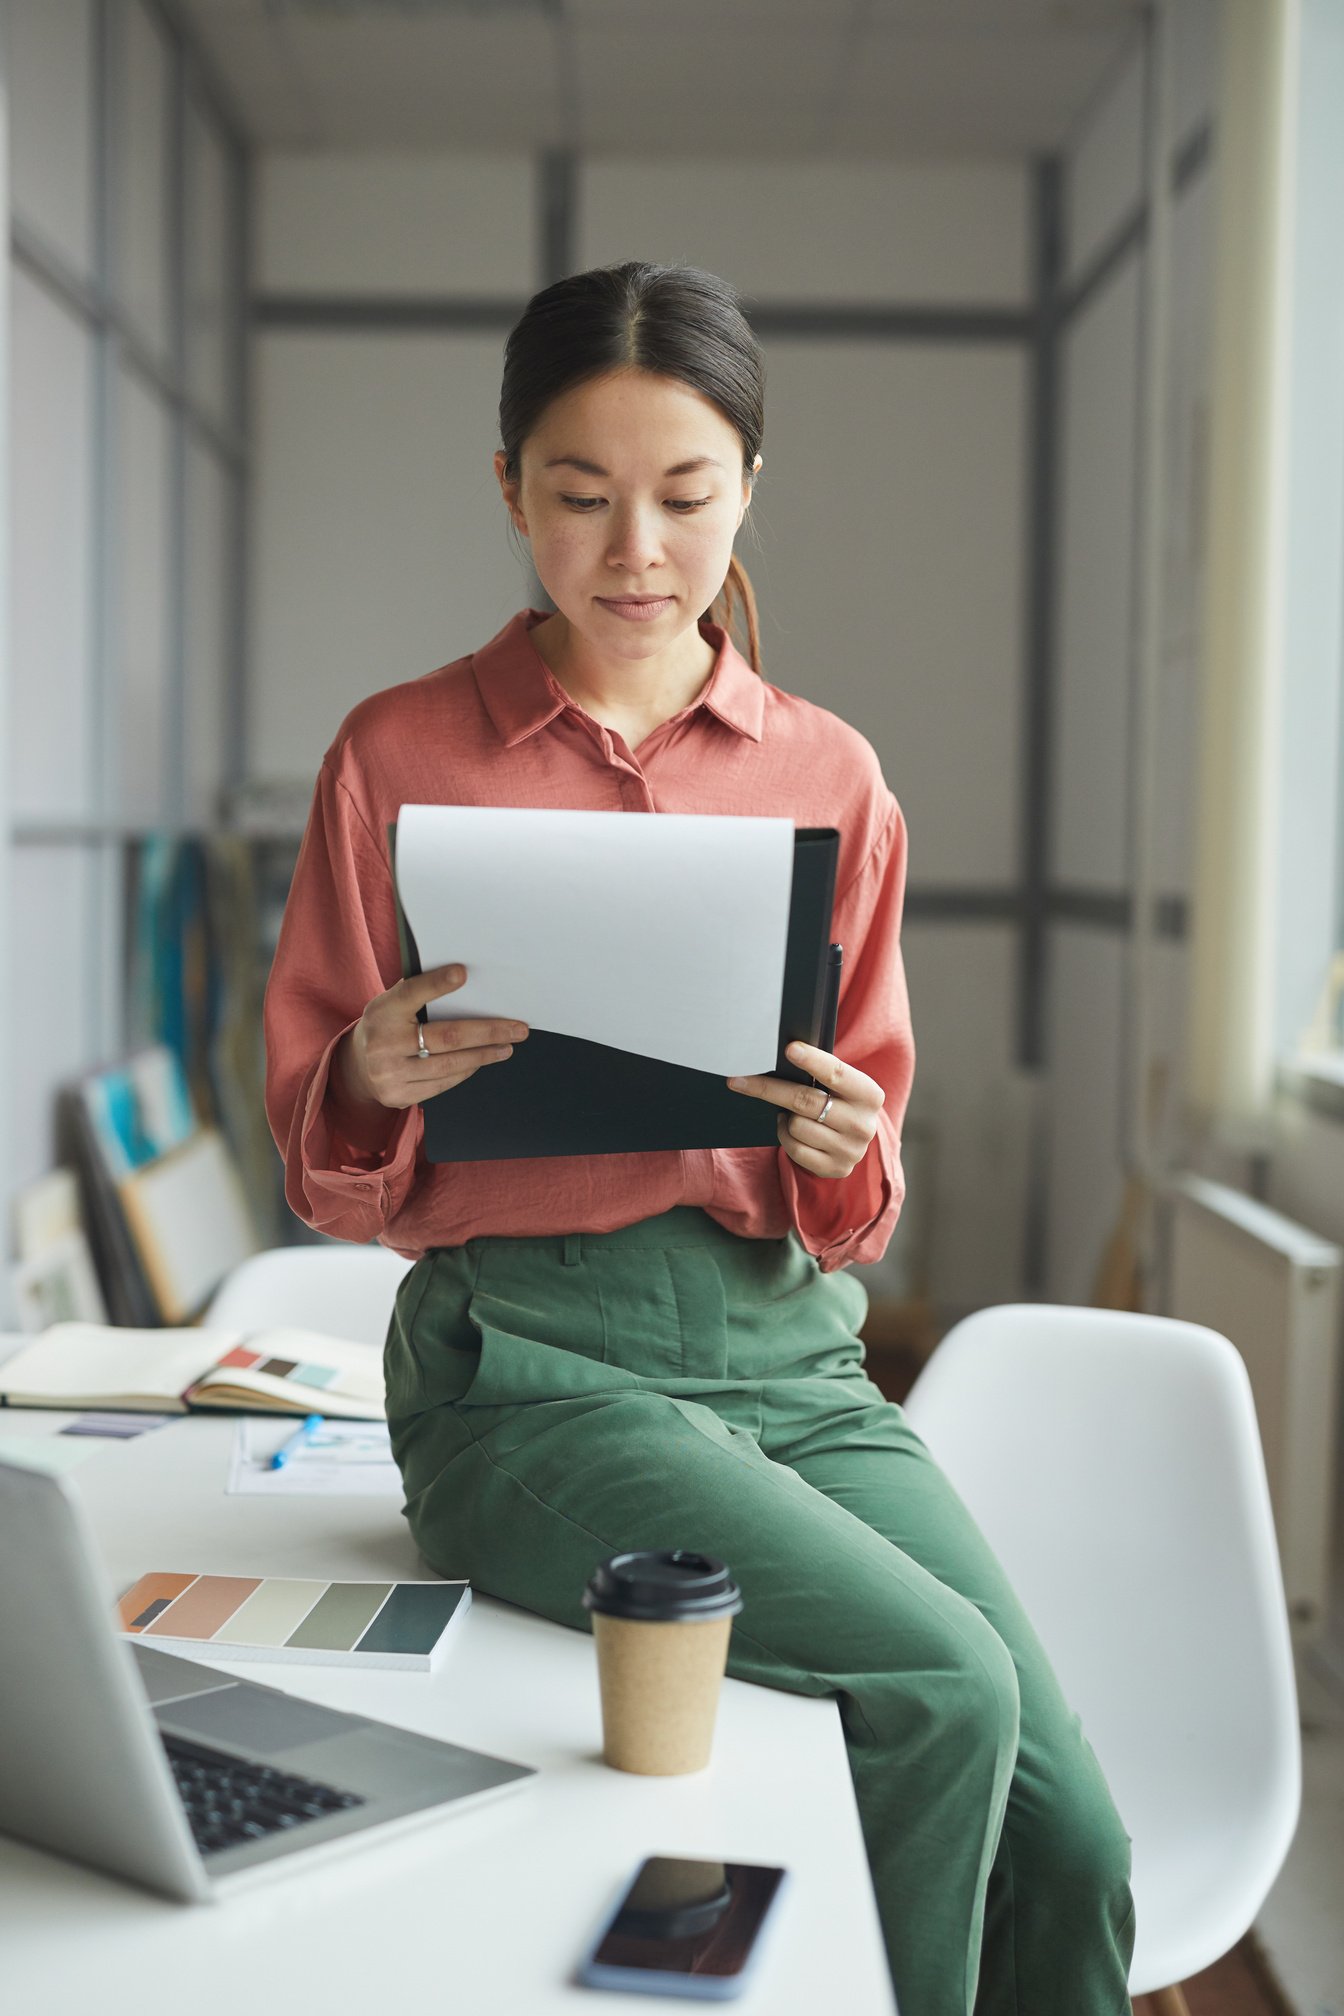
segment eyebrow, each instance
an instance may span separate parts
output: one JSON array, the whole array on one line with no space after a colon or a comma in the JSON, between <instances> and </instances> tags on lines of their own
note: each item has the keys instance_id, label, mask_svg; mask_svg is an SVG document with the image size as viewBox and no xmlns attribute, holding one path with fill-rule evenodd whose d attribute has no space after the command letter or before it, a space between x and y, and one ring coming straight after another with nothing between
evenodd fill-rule
<instances>
[{"instance_id":1,"label":"eyebrow","mask_svg":"<svg viewBox=\"0 0 1344 2016\"><path fill-rule=\"evenodd\" d=\"M588 460L572 455L565 455L549 459L542 467L548 469L561 466L568 466L587 474L602 478L608 478L611 472ZM723 465L713 457L700 456L677 464L663 473L666 478L692 473L702 468L711 467L723 470Z\"/></svg>"}]
</instances>

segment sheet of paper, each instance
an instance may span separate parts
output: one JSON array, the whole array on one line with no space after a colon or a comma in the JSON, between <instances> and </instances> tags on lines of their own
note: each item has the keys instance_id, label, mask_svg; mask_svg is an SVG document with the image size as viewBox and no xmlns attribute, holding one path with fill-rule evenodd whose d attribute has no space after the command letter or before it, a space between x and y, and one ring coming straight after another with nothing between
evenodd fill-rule
<instances>
[{"instance_id":1,"label":"sheet of paper","mask_svg":"<svg viewBox=\"0 0 1344 2016\"><path fill-rule=\"evenodd\" d=\"M403 1496L402 1478L391 1454L387 1423L331 1420L296 1449L279 1470L271 1468L271 1457L296 1430L292 1419L281 1424L244 1418L237 1421L227 1491L235 1495L336 1495Z\"/></svg>"},{"instance_id":2,"label":"sheet of paper","mask_svg":"<svg viewBox=\"0 0 1344 2016\"><path fill-rule=\"evenodd\" d=\"M768 1072L775 1067L792 881L794 825L790 819L678 814L642 815L552 809L402 805L397 825L396 882L424 970L455 961L467 967L466 985L429 1006L432 1019L497 1016L722 1075Z\"/></svg>"}]
</instances>

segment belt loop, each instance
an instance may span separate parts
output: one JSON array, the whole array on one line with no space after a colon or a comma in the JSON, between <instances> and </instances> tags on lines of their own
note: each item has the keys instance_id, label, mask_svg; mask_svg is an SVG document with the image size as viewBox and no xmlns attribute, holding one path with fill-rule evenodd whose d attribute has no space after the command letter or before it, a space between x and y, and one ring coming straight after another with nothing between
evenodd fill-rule
<instances>
[{"instance_id":1,"label":"belt loop","mask_svg":"<svg viewBox=\"0 0 1344 2016\"><path fill-rule=\"evenodd\" d=\"M581 1235L577 1233L564 1234L563 1265L572 1266L581 1264L582 1259L581 1244Z\"/></svg>"}]
</instances>

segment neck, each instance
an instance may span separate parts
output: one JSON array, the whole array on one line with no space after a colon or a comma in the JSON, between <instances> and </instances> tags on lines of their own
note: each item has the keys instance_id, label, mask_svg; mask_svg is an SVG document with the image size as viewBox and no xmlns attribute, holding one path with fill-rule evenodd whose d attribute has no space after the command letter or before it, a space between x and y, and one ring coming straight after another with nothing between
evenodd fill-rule
<instances>
[{"instance_id":1,"label":"neck","mask_svg":"<svg viewBox=\"0 0 1344 2016\"><path fill-rule=\"evenodd\" d=\"M610 714L629 717L656 716L667 718L693 703L708 681L716 659L715 647L693 626L653 657L631 660L601 652L557 611L530 629L531 641L555 678L576 703L602 721Z\"/></svg>"}]
</instances>

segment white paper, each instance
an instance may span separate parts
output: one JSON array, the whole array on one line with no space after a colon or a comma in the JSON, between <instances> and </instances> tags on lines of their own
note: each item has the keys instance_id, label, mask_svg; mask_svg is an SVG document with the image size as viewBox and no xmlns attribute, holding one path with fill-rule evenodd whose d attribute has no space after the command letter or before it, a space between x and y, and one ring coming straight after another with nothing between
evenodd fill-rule
<instances>
[{"instance_id":1,"label":"white paper","mask_svg":"<svg viewBox=\"0 0 1344 2016\"><path fill-rule=\"evenodd\" d=\"M456 961L468 969L465 986L429 1005L430 1018L499 1017L725 1076L773 1071L776 1063L796 830L791 819L679 814L633 814L525 808L402 805L395 852L398 889L424 970Z\"/></svg>"},{"instance_id":2,"label":"white paper","mask_svg":"<svg viewBox=\"0 0 1344 2016\"><path fill-rule=\"evenodd\" d=\"M271 1457L296 1430L292 1419L282 1425L243 1418L237 1422L227 1490L232 1495L358 1495L403 1497L403 1481L391 1453L389 1430L385 1422L328 1420L294 1451L279 1470L271 1468Z\"/></svg>"}]
</instances>

